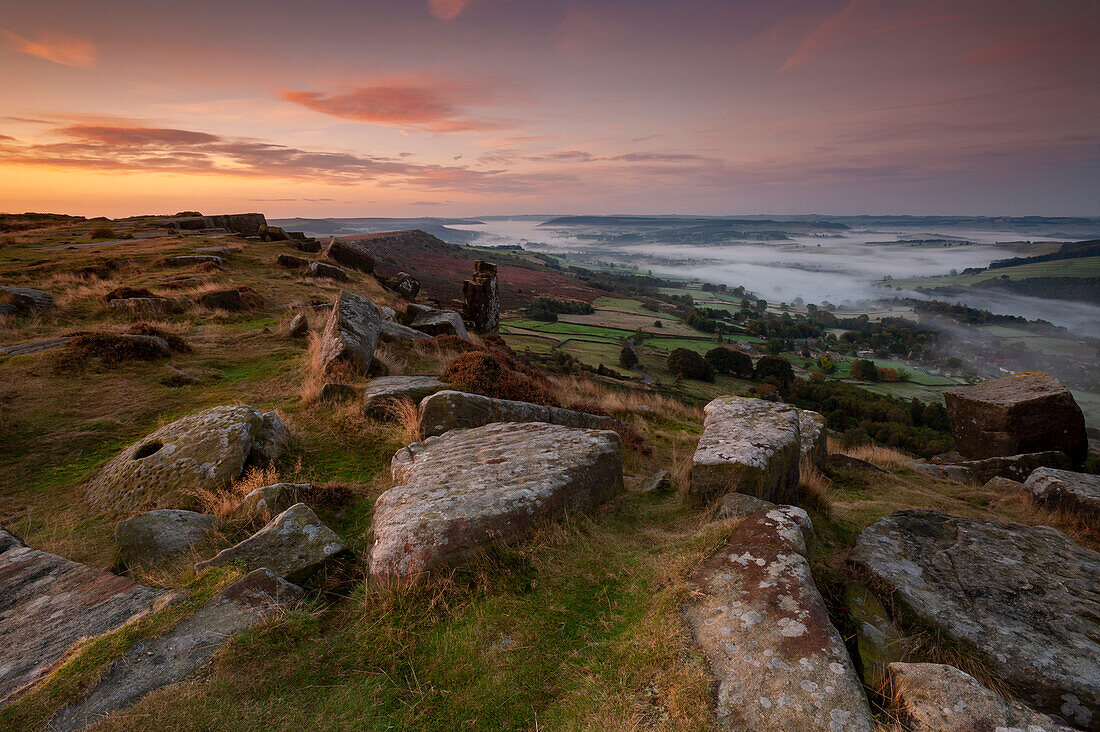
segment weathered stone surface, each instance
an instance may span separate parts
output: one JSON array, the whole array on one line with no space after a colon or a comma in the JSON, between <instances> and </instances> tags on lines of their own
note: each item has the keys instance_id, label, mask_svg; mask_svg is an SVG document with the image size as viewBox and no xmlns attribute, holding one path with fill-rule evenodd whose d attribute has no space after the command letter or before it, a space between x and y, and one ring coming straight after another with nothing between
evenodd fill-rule
<instances>
[{"instance_id":1,"label":"weathered stone surface","mask_svg":"<svg viewBox=\"0 0 1100 732\"><path fill-rule=\"evenodd\" d=\"M396 401L406 399L417 405L424 398L447 388L446 384L434 376L389 376L373 379L367 386L363 394L363 410L366 415L384 415L387 408Z\"/></svg>"},{"instance_id":2,"label":"weathered stone surface","mask_svg":"<svg viewBox=\"0 0 1100 732\"><path fill-rule=\"evenodd\" d=\"M499 330L500 308L496 265L478 260L475 264L475 272L473 278L463 283L466 313L472 324L475 331L481 333L495 333Z\"/></svg>"},{"instance_id":3,"label":"weathered stone surface","mask_svg":"<svg viewBox=\"0 0 1100 732\"><path fill-rule=\"evenodd\" d=\"M250 449L248 462L257 465L265 465L278 459L286 448L292 437L290 430L275 411L262 413L262 422Z\"/></svg>"},{"instance_id":4,"label":"weathered stone surface","mask_svg":"<svg viewBox=\"0 0 1100 732\"><path fill-rule=\"evenodd\" d=\"M1038 467L1047 467L1068 469L1072 466L1067 454L1057 451L1047 451L1009 456L988 458L980 460L958 460L950 461L933 459L932 463L915 462L914 469L932 475L964 484L983 484L998 476L1012 480L1023 481Z\"/></svg>"},{"instance_id":5,"label":"weathered stone surface","mask_svg":"<svg viewBox=\"0 0 1100 732\"><path fill-rule=\"evenodd\" d=\"M316 261L311 261L307 267L306 274L309 276L343 282L349 280L346 271L336 266Z\"/></svg>"},{"instance_id":6,"label":"weathered stone surface","mask_svg":"<svg viewBox=\"0 0 1100 732\"><path fill-rule=\"evenodd\" d=\"M1030 474L1024 485L1036 503L1062 507L1078 511L1090 516L1095 520L1100 520L1100 476L1044 467L1037 469Z\"/></svg>"},{"instance_id":7,"label":"weathered stone surface","mask_svg":"<svg viewBox=\"0 0 1100 732\"><path fill-rule=\"evenodd\" d=\"M825 470L828 455L827 444L827 428L825 419L820 413L802 409L797 409L799 421L800 441L800 455L820 470Z\"/></svg>"},{"instance_id":8,"label":"weathered stone surface","mask_svg":"<svg viewBox=\"0 0 1100 732\"><path fill-rule=\"evenodd\" d=\"M874 725L860 682L840 635L831 624L824 602L814 582L806 556L806 541L802 530L810 521L802 509L787 506L764 509L744 520L727 545L706 560L689 581L691 591L684 615L696 641L700 645L718 682L717 711L719 727L733 730L874 730Z\"/></svg>"},{"instance_id":9,"label":"weathered stone surface","mask_svg":"<svg viewBox=\"0 0 1100 732\"><path fill-rule=\"evenodd\" d=\"M735 518L744 518L764 509L777 506L773 503L747 494L733 492L725 495L716 505L714 520L723 520Z\"/></svg>"},{"instance_id":10,"label":"weathered stone surface","mask_svg":"<svg viewBox=\"0 0 1100 732\"><path fill-rule=\"evenodd\" d=\"M983 686L971 676L954 667L940 664L894 662L888 666L894 698L907 729L916 732L1071 732L1071 728L1062 725L1020 703L1008 701Z\"/></svg>"},{"instance_id":11,"label":"weathered stone surface","mask_svg":"<svg viewBox=\"0 0 1100 732\"><path fill-rule=\"evenodd\" d=\"M343 540L324 524L306 504L298 503L277 516L257 533L234 546L221 551L213 558L196 564L196 569L200 570L229 563L239 562L249 569L266 568L291 582L304 581L330 558L346 549Z\"/></svg>"},{"instance_id":12,"label":"weathered stone surface","mask_svg":"<svg viewBox=\"0 0 1100 732\"><path fill-rule=\"evenodd\" d=\"M420 428L420 437L440 435L450 430L478 427L495 422L542 422L570 427L592 429L614 429L621 426L619 422L609 417L525 402L499 399L445 389L425 398L419 404Z\"/></svg>"},{"instance_id":13,"label":"weathered stone surface","mask_svg":"<svg viewBox=\"0 0 1100 732\"><path fill-rule=\"evenodd\" d=\"M282 227L271 226L264 224L259 227L257 233L261 240L265 242L286 241L292 239Z\"/></svg>"},{"instance_id":14,"label":"weathered stone surface","mask_svg":"<svg viewBox=\"0 0 1100 732\"><path fill-rule=\"evenodd\" d=\"M69 337L44 339L6 346L0 346L0 355L27 355L56 349L67 345L70 340Z\"/></svg>"},{"instance_id":15,"label":"weathered stone surface","mask_svg":"<svg viewBox=\"0 0 1100 732\"><path fill-rule=\"evenodd\" d=\"M1010 494L1018 492L1023 492L1025 489L1024 483L999 476L995 476L986 482L983 486L984 489L997 491L1001 493Z\"/></svg>"},{"instance_id":16,"label":"weathered stone surface","mask_svg":"<svg viewBox=\"0 0 1100 732\"><path fill-rule=\"evenodd\" d=\"M667 470L658 470L640 481L634 489L638 492L646 493L665 492L672 490L672 481Z\"/></svg>"},{"instance_id":17,"label":"weathered stone surface","mask_svg":"<svg viewBox=\"0 0 1100 732\"><path fill-rule=\"evenodd\" d=\"M885 516L860 533L850 559L856 570L872 578L875 591L893 592L893 601L924 622L937 627L950 638L973 648L1025 701L1041 711L1059 715L1085 729L1100 730L1100 601L1095 584L1100 574L1100 554L1080 546L1055 529L962 518L926 510L908 510Z\"/></svg>"},{"instance_id":18,"label":"weathered stone surface","mask_svg":"<svg viewBox=\"0 0 1100 732\"><path fill-rule=\"evenodd\" d=\"M378 307L371 300L345 289L333 307L322 336L321 351L321 367L326 373L339 361L347 363L357 372L363 374L368 373L383 321Z\"/></svg>"},{"instance_id":19,"label":"weathered stone surface","mask_svg":"<svg viewBox=\"0 0 1100 732\"><path fill-rule=\"evenodd\" d=\"M455 335L464 339L468 339L468 333L462 318L457 312L449 310L435 310L418 316L411 322L411 327L422 332L432 336L445 335Z\"/></svg>"},{"instance_id":20,"label":"weathered stone surface","mask_svg":"<svg viewBox=\"0 0 1100 732\"><path fill-rule=\"evenodd\" d=\"M875 595L865 585L852 581L846 585L846 599L851 618L856 628L857 649L861 664L864 683L871 689L883 689L887 676L886 669L889 664L902 658L902 636L891 620L888 613Z\"/></svg>"},{"instance_id":21,"label":"weathered stone surface","mask_svg":"<svg viewBox=\"0 0 1100 732\"><path fill-rule=\"evenodd\" d=\"M419 292L420 288L420 282L411 275L405 272L399 272L387 281L387 287L406 300L413 300Z\"/></svg>"},{"instance_id":22,"label":"weathered stone surface","mask_svg":"<svg viewBox=\"0 0 1100 732\"><path fill-rule=\"evenodd\" d=\"M427 339L432 337L423 332L387 319L381 323L380 339L386 342L415 342Z\"/></svg>"},{"instance_id":23,"label":"weathered stone surface","mask_svg":"<svg viewBox=\"0 0 1100 732\"><path fill-rule=\"evenodd\" d=\"M299 498L310 488L309 484L278 483L258 488L245 495L238 506L235 512L247 516L266 516L267 520L285 511L299 502Z\"/></svg>"},{"instance_id":24,"label":"weathered stone surface","mask_svg":"<svg viewBox=\"0 0 1100 732\"><path fill-rule=\"evenodd\" d=\"M237 312L243 309L244 305L239 290L232 288L219 290L202 293L196 297L196 302L200 305L212 309L221 309L233 312Z\"/></svg>"},{"instance_id":25,"label":"weathered stone surface","mask_svg":"<svg viewBox=\"0 0 1100 732\"><path fill-rule=\"evenodd\" d=\"M223 228L247 236L257 236L261 226L266 226L266 219L262 213L244 213L242 214L226 214L210 216L210 228Z\"/></svg>"},{"instance_id":26,"label":"weathered stone surface","mask_svg":"<svg viewBox=\"0 0 1100 732\"><path fill-rule=\"evenodd\" d=\"M490 542L521 537L539 520L566 511L585 510L606 500L622 488L621 441L615 432L576 429L542 423L496 423L473 429L454 431L413 444L395 453L390 465L396 486L381 495L374 506L373 531L375 539L369 563L371 577L385 581L400 578L413 579L436 567L457 563Z\"/></svg>"},{"instance_id":27,"label":"weathered stone surface","mask_svg":"<svg viewBox=\"0 0 1100 732\"><path fill-rule=\"evenodd\" d=\"M942 479L962 484L972 484L976 482L973 474L969 468L960 465L952 464L934 464L921 461L914 461L911 466L913 470Z\"/></svg>"},{"instance_id":28,"label":"weathered stone surface","mask_svg":"<svg viewBox=\"0 0 1100 732\"><path fill-rule=\"evenodd\" d=\"M186 506L193 502L192 494L197 491L223 488L240 475L255 439L263 424L263 418L259 412L248 406L224 406L209 409L177 420L155 431L124 450L97 473L87 487L86 498L94 506L122 511L135 511L150 507L171 507Z\"/></svg>"},{"instance_id":29,"label":"weathered stone surface","mask_svg":"<svg viewBox=\"0 0 1100 732\"><path fill-rule=\"evenodd\" d=\"M1088 451L1083 414L1070 392L1060 383L1042 372L1030 371L1015 374L973 386L945 391L945 399L957 449L966 458L977 459L1049 451L1065 452L1075 465L1082 464Z\"/></svg>"},{"instance_id":30,"label":"weathered stone surface","mask_svg":"<svg viewBox=\"0 0 1100 732\"><path fill-rule=\"evenodd\" d=\"M112 299L107 303L109 310L117 312L125 312L141 314L177 313L186 311L190 307L190 303L184 298L142 297L137 298L120 298Z\"/></svg>"},{"instance_id":31,"label":"weathered stone surface","mask_svg":"<svg viewBox=\"0 0 1100 732\"><path fill-rule=\"evenodd\" d=\"M295 240L291 240L287 242L288 246L292 247L297 250L308 253L320 253L322 246L321 242L314 239L308 239L303 241Z\"/></svg>"},{"instance_id":32,"label":"weathered stone surface","mask_svg":"<svg viewBox=\"0 0 1100 732\"><path fill-rule=\"evenodd\" d=\"M309 323L305 316L301 313L296 313L286 327L285 332L288 337L303 337L309 333Z\"/></svg>"},{"instance_id":33,"label":"weathered stone surface","mask_svg":"<svg viewBox=\"0 0 1100 732\"><path fill-rule=\"evenodd\" d=\"M283 253L285 254L279 254L276 260L276 265L289 269L298 269L303 267L307 267L314 261L309 259L296 256Z\"/></svg>"},{"instance_id":34,"label":"weathered stone surface","mask_svg":"<svg viewBox=\"0 0 1100 732\"><path fill-rule=\"evenodd\" d=\"M142 513L125 520L116 525L114 534L123 562L129 567L150 566L182 553L208 540L215 528L216 519L213 515L175 509L160 509Z\"/></svg>"},{"instance_id":35,"label":"weathered stone surface","mask_svg":"<svg viewBox=\"0 0 1100 732\"><path fill-rule=\"evenodd\" d=\"M110 631L154 609L170 599L170 593L141 585L127 578L118 576L44 552L29 548L13 536L0 529L0 707L10 703L23 688L44 676L80 639Z\"/></svg>"},{"instance_id":36,"label":"weathered stone surface","mask_svg":"<svg viewBox=\"0 0 1100 732\"><path fill-rule=\"evenodd\" d=\"M321 249L323 255L336 263L370 275L374 271L375 263L375 258L367 246L358 242L341 240L334 237Z\"/></svg>"},{"instance_id":37,"label":"weathered stone surface","mask_svg":"<svg viewBox=\"0 0 1100 732\"><path fill-rule=\"evenodd\" d=\"M690 482L690 494L697 499L706 500L730 492L745 493L778 503L796 504L799 497L799 464L801 445L798 412L792 407L759 399L732 397L721 397L710 402L704 409L704 430L693 458Z\"/></svg>"},{"instance_id":38,"label":"weathered stone surface","mask_svg":"<svg viewBox=\"0 0 1100 732\"><path fill-rule=\"evenodd\" d=\"M53 295L43 291L31 288L0 286L0 299L6 299L12 304L17 312L45 311L51 309L56 305Z\"/></svg>"},{"instance_id":39,"label":"weathered stone surface","mask_svg":"<svg viewBox=\"0 0 1100 732\"><path fill-rule=\"evenodd\" d=\"M408 303L403 314L404 318L403 322L411 323L417 318L424 315L430 314L437 309L427 304Z\"/></svg>"},{"instance_id":40,"label":"weathered stone surface","mask_svg":"<svg viewBox=\"0 0 1100 732\"><path fill-rule=\"evenodd\" d=\"M46 726L52 732L67 732L84 729L110 713L131 706L150 693L180 681L207 662L216 650L238 633L259 624L279 607L297 602L303 595L302 590L265 569L257 569L215 595L197 612L161 636L138 642L110 667L103 678L79 703L63 708Z\"/></svg>"},{"instance_id":41,"label":"weathered stone surface","mask_svg":"<svg viewBox=\"0 0 1100 732\"><path fill-rule=\"evenodd\" d=\"M210 263L220 266L224 265L224 261L221 257L213 255L177 255L164 258L164 263L168 266L176 267Z\"/></svg>"}]
</instances>

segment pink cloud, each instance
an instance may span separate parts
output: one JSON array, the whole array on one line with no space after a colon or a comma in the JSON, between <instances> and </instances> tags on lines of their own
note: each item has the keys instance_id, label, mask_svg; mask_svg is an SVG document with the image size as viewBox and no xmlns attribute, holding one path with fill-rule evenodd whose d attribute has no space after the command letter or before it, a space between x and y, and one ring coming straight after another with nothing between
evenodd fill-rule
<instances>
[{"instance_id":1,"label":"pink cloud","mask_svg":"<svg viewBox=\"0 0 1100 732\"><path fill-rule=\"evenodd\" d=\"M78 67L92 67L96 60L96 47L90 40L48 31L41 34L37 40L26 38L4 28L0 28L0 37L4 37L16 51L62 65Z\"/></svg>"},{"instance_id":2,"label":"pink cloud","mask_svg":"<svg viewBox=\"0 0 1100 732\"><path fill-rule=\"evenodd\" d=\"M467 6L473 2L473 0L429 0L429 8L431 13L442 20L449 20L457 16Z\"/></svg>"}]
</instances>

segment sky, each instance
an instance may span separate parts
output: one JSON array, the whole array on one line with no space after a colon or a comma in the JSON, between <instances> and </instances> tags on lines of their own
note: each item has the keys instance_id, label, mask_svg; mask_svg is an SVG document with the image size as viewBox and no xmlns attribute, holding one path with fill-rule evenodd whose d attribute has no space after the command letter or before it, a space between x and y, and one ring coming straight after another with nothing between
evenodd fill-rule
<instances>
[{"instance_id":1,"label":"sky","mask_svg":"<svg viewBox=\"0 0 1100 732\"><path fill-rule=\"evenodd\" d=\"M0 0L0 212L43 211L115 216L147 213L261 211L270 216L462 216L533 213L1100 215L1100 3L1095 0L675 0L217 0L75 0Z\"/></svg>"}]
</instances>

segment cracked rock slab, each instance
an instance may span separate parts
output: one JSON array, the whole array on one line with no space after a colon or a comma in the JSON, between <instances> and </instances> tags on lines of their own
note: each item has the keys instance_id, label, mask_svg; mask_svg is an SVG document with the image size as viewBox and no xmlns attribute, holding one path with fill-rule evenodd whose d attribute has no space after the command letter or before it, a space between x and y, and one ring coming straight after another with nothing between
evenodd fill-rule
<instances>
[{"instance_id":1,"label":"cracked rock slab","mask_svg":"<svg viewBox=\"0 0 1100 732\"><path fill-rule=\"evenodd\" d=\"M693 636L706 655L711 672L717 680L717 717L720 728L734 730L816 730L872 732L874 725L860 681L839 633L832 625L806 559L807 532L812 525L804 510L789 505L763 509L744 520L727 545L706 560L689 580L690 593L684 616Z\"/></svg>"},{"instance_id":2,"label":"cracked rock slab","mask_svg":"<svg viewBox=\"0 0 1100 732\"><path fill-rule=\"evenodd\" d=\"M975 651L1028 704L1041 712L1058 715L1085 730L1100 730L1100 585L1100 553L1081 547L1059 531L1049 528L957 517L931 510L906 510L883 517L860 533L849 561L857 571L873 580L870 585L906 612Z\"/></svg>"},{"instance_id":3,"label":"cracked rock slab","mask_svg":"<svg viewBox=\"0 0 1100 732\"><path fill-rule=\"evenodd\" d=\"M731 492L743 493L776 503L797 504L799 495L799 463L801 451L800 422L798 410L788 405L758 399L735 397L719 397L704 407L704 430L693 457L689 494L697 500L707 500Z\"/></svg>"},{"instance_id":4,"label":"cracked rock slab","mask_svg":"<svg viewBox=\"0 0 1100 732\"><path fill-rule=\"evenodd\" d=\"M373 522L374 543L369 563L371 577L385 581L402 578L413 579L434 568L457 563L491 542L521 537L539 520L567 511L585 510L603 502L623 489L621 442L616 432L578 429L543 423L496 423L473 429L453 431L415 443L397 452L390 463L395 486L381 495L375 504Z\"/></svg>"},{"instance_id":5,"label":"cracked rock slab","mask_svg":"<svg viewBox=\"0 0 1100 732\"><path fill-rule=\"evenodd\" d=\"M420 428L420 438L440 435L450 430L473 428L496 422L542 422L576 428L612 430L623 425L611 417L518 401L499 399L451 390L443 390L424 398L419 404Z\"/></svg>"},{"instance_id":6,"label":"cracked rock slab","mask_svg":"<svg viewBox=\"0 0 1100 732\"><path fill-rule=\"evenodd\" d=\"M291 582L299 582L306 579L332 557L342 552L346 548L343 540L324 524L306 504L298 503L277 516L252 536L234 546L221 551L213 558L196 564L196 570L232 563L240 563L248 569L266 568Z\"/></svg>"}]
</instances>

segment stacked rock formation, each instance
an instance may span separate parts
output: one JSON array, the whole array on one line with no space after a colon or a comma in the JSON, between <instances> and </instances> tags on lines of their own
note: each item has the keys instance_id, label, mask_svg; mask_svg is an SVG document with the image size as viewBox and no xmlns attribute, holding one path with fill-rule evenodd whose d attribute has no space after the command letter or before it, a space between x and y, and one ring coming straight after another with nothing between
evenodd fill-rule
<instances>
[{"instance_id":1,"label":"stacked rock formation","mask_svg":"<svg viewBox=\"0 0 1100 732\"><path fill-rule=\"evenodd\" d=\"M499 330L500 308L496 265L478 259L475 263L475 270L473 278L463 283L467 319L472 322L474 331L481 333L495 333Z\"/></svg>"}]
</instances>

